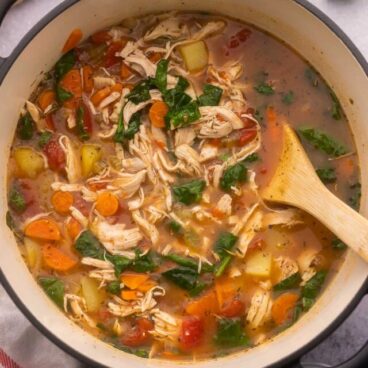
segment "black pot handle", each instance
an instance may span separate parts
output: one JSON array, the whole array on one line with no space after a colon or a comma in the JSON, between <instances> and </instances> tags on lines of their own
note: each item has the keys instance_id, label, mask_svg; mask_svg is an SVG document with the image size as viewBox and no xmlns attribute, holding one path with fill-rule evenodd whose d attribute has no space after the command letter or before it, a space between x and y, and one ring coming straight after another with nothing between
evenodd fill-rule
<instances>
[{"instance_id":1,"label":"black pot handle","mask_svg":"<svg viewBox=\"0 0 368 368\"><path fill-rule=\"evenodd\" d=\"M1 0L0 3L0 27L2 22L5 17L6 14L9 9L16 1L17 0Z\"/></svg>"}]
</instances>

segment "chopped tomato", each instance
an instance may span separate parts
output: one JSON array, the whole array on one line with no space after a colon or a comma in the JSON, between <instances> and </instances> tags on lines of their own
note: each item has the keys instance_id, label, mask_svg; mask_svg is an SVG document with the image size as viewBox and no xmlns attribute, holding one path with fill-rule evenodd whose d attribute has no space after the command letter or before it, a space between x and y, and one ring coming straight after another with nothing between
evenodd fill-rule
<instances>
[{"instance_id":1,"label":"chopped tomato","mask_svg":"<svg viewBox=\"0 0 368 368\"><path fill-rule=\"evenodd\" d=\"M215 139L210 139L209 142L212 146L219 147L221 146L222 142L220 138L213 138Z\"/></svg>"},{"instance_id":2,"label":"chopped tomato","mask_svg":"<svg viewBox=\"0 0 368 368\"><path fill-rule=\"evenodd\" d=\"M257 131L256 130L252 130L244 129L245 130L241 130L241 135L238 141L238 145L240 146L243 146L254 139L256 136L257 135Z\"/></svg>"},{"instance_id":3,"label":"chopped tomato","mask_svg":"<svg viewBox=\"0 0 368 368\"><path fill-rule=\"evenodd\" d=\"M267 172L267 168L266 167L262 167L259 172L262 174L266 174Z\"/></svg>"},{"instance_id":4,"label":"chopped tomato","mask_svg":"<svg viewBox=\"0 0 368 368\"><path fill-rule=\"evenodd\" d=\"M57 139L53 138L44 146L43 151L45 154L47 158L49 167L53 170L57 171L61 171L65 166L65 154Z\"/></svg>"},{"instance_id":5,"label":"chopped tomato","mask_svg":"<svg viewBox=\"0 0 368 368\"><path fill-rule=\"evenodd\" d=\"M191 349L198 345L202 338L204 331L203 320L196 316L191 316L183 319L180 335L180 342L183 349Z\"/></svg>"},{"instance_id":6,"label":"chopped tomato","mask_svg":"<svg viewBox=\"0 0 368 368\"><path fill-rule=\"evenodd\" d=\"M139 319L138 319L136 324L131 331L130 331L122 337L122 343L127 346L131 347L135 347L140 346L148 342L150 337L149 331L153 329L153 327L154 327L152 322L146 318L141 318Z\"/></svg>"},{"instance_id":7,"label":"chopped tomato","mask_svg":"<svg viewBox=\"0 0 368 368\"><path fill-rule=\"evenodd\" d=\"M230 318L234 317L238 317L244 314L245 308L245 306L243 302L237 299L232 299L229 303L225 303L225 305L221 308L220 313L222 316Z\"/></svg>"},{"instance_id":8,"label":"chopped tomato","mask_svg":"<svg viewBox=\"0 0 368 368\"><path fill-rule=\"evenodd\" d=\"M95 33L91 36L91 40L93 43L98 45L104 43L108 41L112 38L108 31L102 30L104 31L99 31Z\"/></svg>"},{"instance_id":9,"label":"chopped tomato","mask_svg":"<svg viewBox=\"0 0 368 368\"><path fill-rule=\"evenodd\" d=\"M252 32L248 29L245 28L236 33L236 37L240 40L239 41L243 42L247 40L251 34Z\"/></svg>"},{"instance_id":10,"label":"chopped tomato","mask_svg":"<svg viewBox=\"0 0 368 368\"><path fill-rule=\"evenodd\" d=\"M104 63L105 67L110 67L120 62L121 59L115 56L116 53L120 51L123 47L123 43L121 41L117 41L112 43L111 43L106 52L105 61Z\"/></svg>"}]
</instances>

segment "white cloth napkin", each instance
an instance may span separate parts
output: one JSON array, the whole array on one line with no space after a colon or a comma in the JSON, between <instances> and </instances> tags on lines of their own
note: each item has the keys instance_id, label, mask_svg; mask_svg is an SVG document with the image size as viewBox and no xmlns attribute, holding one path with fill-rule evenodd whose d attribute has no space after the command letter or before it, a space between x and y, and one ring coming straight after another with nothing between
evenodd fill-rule
<instances>
[{"instance_id":1,"label":"white cloth napkin","mask_svg":"<svg viewBox=\"0 0 368 368\"><path fill-rule=\"evenodd\" d=\"M0 285L0 368L47 368L83 368L82 364L65 353L37 331L19 311ZM345 1L333 0L309 0L315 5L320 8L339 24L352 39L364 55L368 58L368 37L366 33L366 26L368 19L368 0ZM0 31L0 56L7 56L15 45L28 30L45 14L53 7L62 2L62 0L27 0L12 10ZM18 364L14 365L8 357Z\"/></svg>"}]
</instances>

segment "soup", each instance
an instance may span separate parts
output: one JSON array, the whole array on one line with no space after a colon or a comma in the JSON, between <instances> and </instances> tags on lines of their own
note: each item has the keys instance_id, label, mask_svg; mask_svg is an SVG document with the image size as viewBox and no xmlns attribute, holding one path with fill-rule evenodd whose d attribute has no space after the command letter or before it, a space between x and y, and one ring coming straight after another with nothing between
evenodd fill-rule
<instances>
[{"instance_id":1,"label":"soup","mask_svg":"<svg viewBox=\"0 0 368 368\"><path fill-rule=\"evenodd\" d=\"M273 337L294 323L312 307L326 282L337 270L346 246L309 215L291 207L270 207L262 201L259 193L277 166L281 145L282 124L286 121L296 129L321 179L332 192L355 207L359 205L360 188L356 154L346 118L337 98L318 73L304 60L280 41L250 25L216 15L197 13L169 13L124 20L121 24L98 32L79 44L82 34L78 28L72 32L55 67L47 73L21 112L9 160L8 173L8 223L15 235L30 271L49 297L67 316L93 335L122 350L142 357L172 359L208 359L251 348Z\"/></svg>"}]
</instances>

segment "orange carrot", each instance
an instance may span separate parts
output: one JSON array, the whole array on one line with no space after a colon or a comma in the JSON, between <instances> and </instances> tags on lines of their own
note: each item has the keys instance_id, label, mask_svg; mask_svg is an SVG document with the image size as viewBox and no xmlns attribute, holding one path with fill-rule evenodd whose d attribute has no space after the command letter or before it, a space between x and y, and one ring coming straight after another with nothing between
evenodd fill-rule
<instances>
[{"instance_id":1,"label":"orange carrot","mask_svg":"<svg viewBox=\"0 0 368 368\"><path fill-rule=\"evenodd\" d=\"M77 28L71 32L62 49L62 53L66 53L71 50L79 43L83 36L81 29Z\"/></svg>"},{"instance_id":2,"label":"orange carrot","mask_svg":"<svg viewBox=\"0 0 368 368\"><path fill-rule=\"evenodd\" d=\"M153 287L157 285L157 283L152 280L148 280L138 286L136 290L143 292L146 292L153 288Z\"/></svg>"},{"instance_id":3,"label":"orange carrot","mask_svg":"<svg viewBox=\"0 0 368 368\"><path fill-rule=\"evenodd\" d=\"M288 292L279 296L274 302L272 306L271 313L273 319L276 324L279 325L283 324L287 319L289 316L290 312L295 306L299 298L299 295L295 293Z\"/></svg>"},{"instance_id":4,"label":"orange carrot","mask_svg":"<svg viewBox=\"0 0 368 368\"><path fill-rule=\"evenodd\" d=\"M349 157L344 157L337 160L335 161L336 165L336 169L339 175L343 177L345 179L349 179L354 173L354 164L353 160Z\"/></svg>"},{"instance_id":5,"label":"orange carrot","mask_svg":"<svg viewBox=\"0 0 368 368\"><path fill-rule=\"evenodd\" d=\"M165 117L168 112L168 107L166 103L162 101L155 101L157 102L153 103L149 111L149 117L152 124L153 125L158 128L162 128L165 127Z\"/></svg>"},{"instance_id":6,"label":"orange carrot","mask_svg":"<svg viewBox=\"0 0 368 368\"><path fill-rule=\"evenodd\" d=\"M87 65L85 67L84 65L82 69L83 79L83 88L85 92L90 92L92 91L94 86L94 82L92 77L93 73L93 70L91 66Z\"/></svg>"},{"instance_id":7,"label":"orange carrot","mask_svg":"<svg viewBox=\"0 0 368 368\"><path fill-rule=\"evenodd\" d=\"M130 289L134 290L144 283L149 279L149 275L145 274L133 273L123 273L120 278L121 278L122 283Z\"/></svg>"},{"instance_id":8,"label":"orange carrot","mask_svg":"<svg viewBox=\"0 0 368 368\"><path fill-rule=\"evenodd\" d=\"M185 308L186 313L191 314L189 315L203 316L207 314L213 314L218 312L219 308L217 300L216 293L214 290L210 291L199 298L188 303Z\"/></svg>"},{"instance_id":9,"label":"orange carrot","mask_svg":"<svg viewBox=\"0 0 368 368\"><path fill-rule=\"evenodd\" d=\"M92 103L97 107L106 97L110 95L111 91L111 88L109 87L104 87L95 93L91 98Z\"/></svg>"},{"instance_id":10,"label":"orange carrot","mask_svg":"<svg viewBox=\"0 0 368 368\"><path fill-rule=\"evenodd\" d=\"M158 62L163 57L163 53L156 52L152 52L148 57L149 60L154 63Z\"/></svg>"},{"instance_id":11,"label":"orange carrot","mask_svg":"<svg viewBox=\"0 0 368 368\"><path fill-rule=\"evenodd\" d=\"M121 293L121 297L122 299L127 301L136 300L139 298L139 292L135 290L122 290Z\"/></svg>"},{"instance_id":12,"label":"orange carrot","mask_svg":"<svg viewBox=\"0 0 368 368\"><path fill-rule=\"evenodd\" d=\"M234 299L238 291L243 285L243 281L242 277L232 278L225 276L215 279L215 288L218 304L220 308L226 303L226 301Z\"/></svg>"},{"instance_id":13,"label":"orange carrot","mask_svg":"<svg viewBox=\"0 0 368 368\"><path fill-rule=\"evenodd\" d=\"M38 98L38 104L42 111L45 111L48 106L55 102L55 92L52 90L46 90L42 91Z\"/></svg>"},{"instance_id":14,"label":"orange carrot","mask_svg":"<svg viewBox=\"0 0 368 368\"><path fill-rule=\"evenodd\" d=\"M71 240L75 240L79 234L81 232L82 228L80 224L76 219L72 218L70 218L66 225L69 236L73 239Z\"/></svg>"},{"instance_id":15,"label":"orange carrot","mask_svg":"<svg viewBox=\"0 0 368 368\"><path fill-rule=\"evenodd\" d=\"M46 244L42 246L42 254L44 263L50 268L59 271L67 271L74 267L78 262L64 253L59 249L57 247L50 244Z\"/></svg>"},{"instance_id":16,"label":"orange carrot","mask_svg":"<svg viewBox=\"0 0 368 368\"><path fill-rule=\"evenodd\" d=\"M223 219L225 216L225 214L220 210L216 207L213 207L211 210L212 215L217 218L219 219Z\"/></svg>"},{"instance_id":17,"label":"orange carrot","mask_svg":"<svg viewBox=\"0 0 368 368\"><path fill-rule=\"evenodd\" d=\"M124 79L124 80L129 78L134 73L132 69L127 65L124 63L122 63L120 73L121 78Z\"/></svg>"},{"instance_id":18,"label":"orange carrot","mask_svg":"<svg viewBox=\"0 0 368 368\"><path fill-rule=\"evenodd\" d=\"M78 98L81 97L82 93L82 86L81 77L80 73L78 69L73 69L68 72L67 72L63 78L60 82L60 86L65 90L71 93L72 93L74 98Z\"/></svg>"},{"instance_id":19,"label":"orange carrot","mask_svg":"<svg viewBox=\"0 0 368 368\"><path fill-rule=\"evenodd\" d=\"M52 195L51 202L56 212L63 215L68 214L70 208L73 204L74 203L74 199L73 194L69 192L57 191Z\"/></svg>"},{"instance_id":20,"label":"orange carrot","mask_svg":"<svg viewBox=\"0 0 368 368\"><path fill-rule=\"evenodd\" d=\"M103 192L98 195L96 202L96 208L99 213L103 216L110 216L114 215L117 211L119 207L119 201L117 197L117 196L110 192Z\"/></svg>"},{"instance_id":21,"label":"orange carrot","mask_svg":"<svg viewBox=\"0 0 368 368\"><path fill-rule=\"evenodd\" d=\"M117 92L121 93L123 88L123 85L121 83L117 83L115 84L111 87L111 91L113 92Z\"/></svg>"},{"instance_id":22,"label":"orange carrot","mask_svg":"<svg viewBox=\"0 0 368 368\"><path fill-rule=\"evenodd\" d=\"M35 220L28 224L25 228L25 235L34 238L42 240L60 240L60 231L58 225L54 220L47 218L43 218L41 219Z\"/></svg>"},{"instance_id":23,"label":"orange carrot","mask_svg":"<svg viewBox=\"0 0 368 368\"><path fill-rule=\"evenodd\" d=\"M282 126L277 120L277 115L274 108L272 106L268 106L266 111L267 123L267 131L269 135L271 142L276 142L281 140L282 132Z\"/></svg>"}]
</instances>

